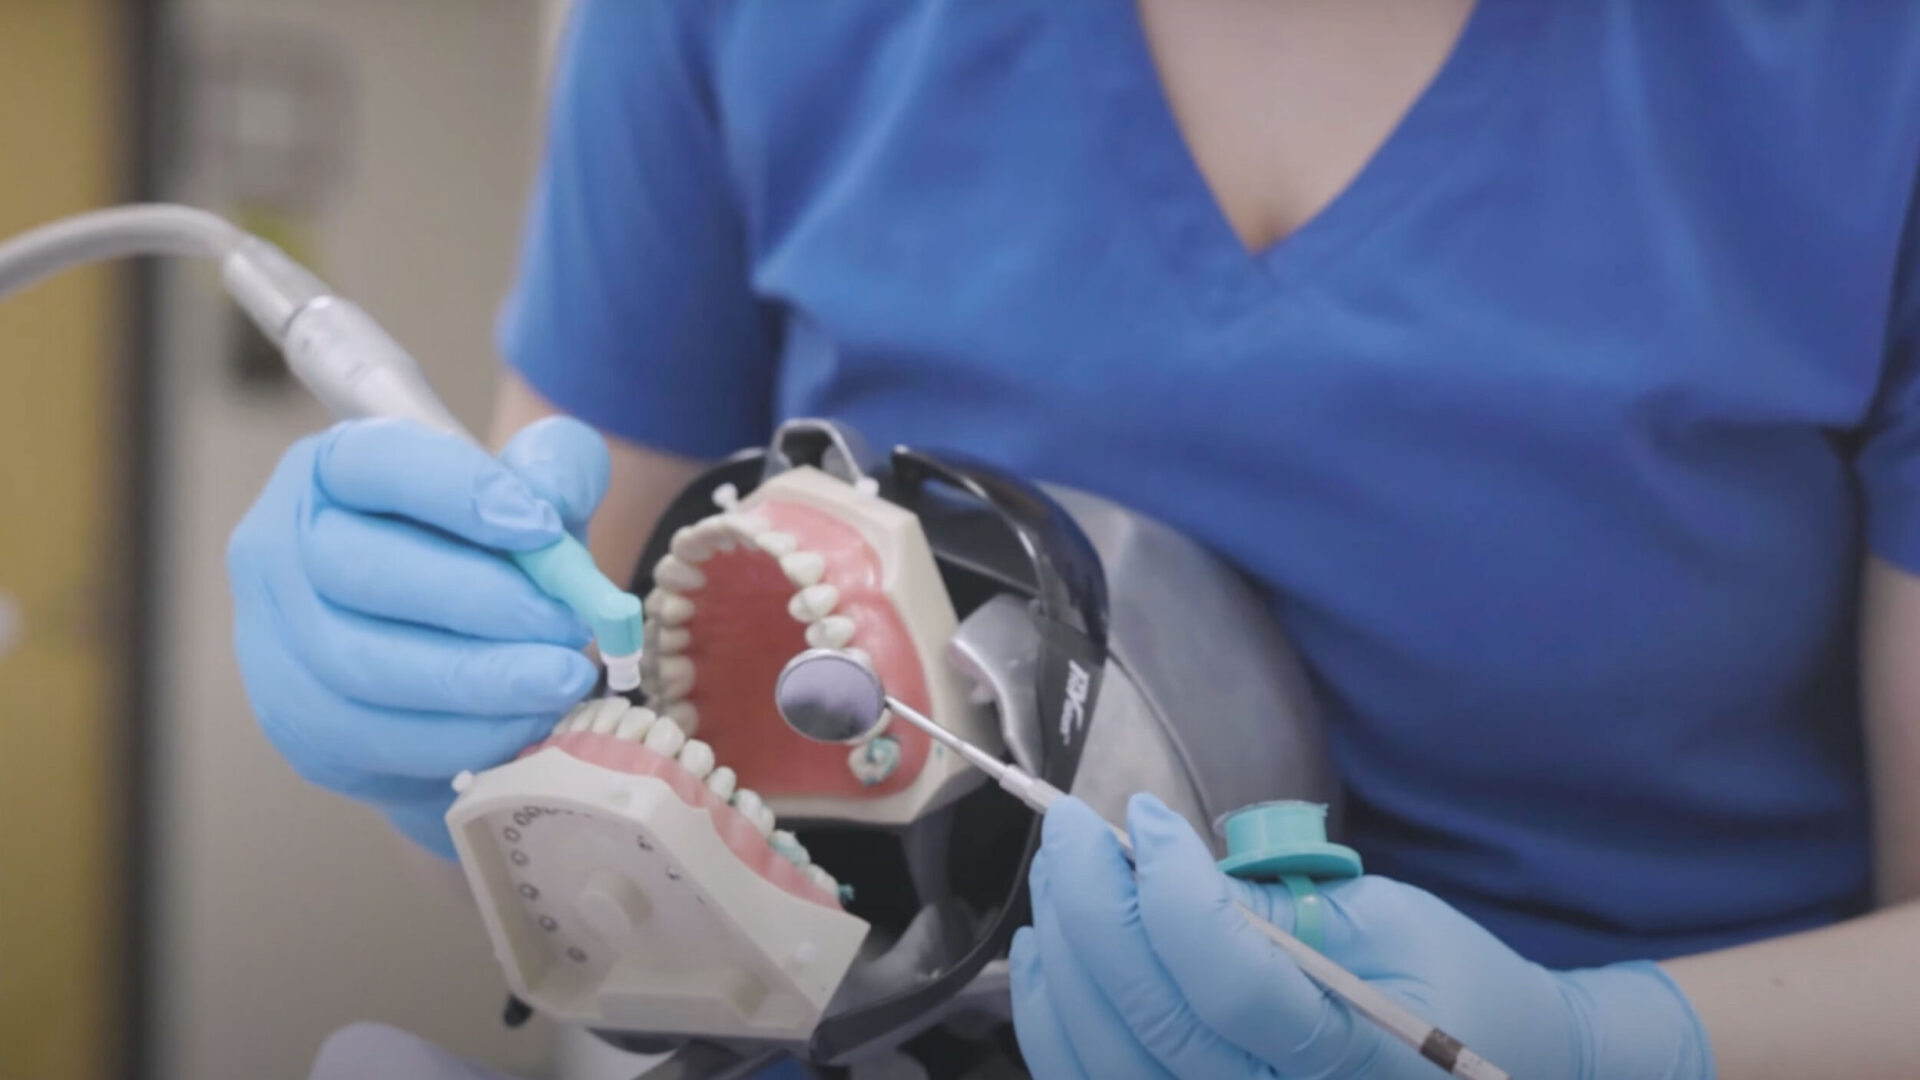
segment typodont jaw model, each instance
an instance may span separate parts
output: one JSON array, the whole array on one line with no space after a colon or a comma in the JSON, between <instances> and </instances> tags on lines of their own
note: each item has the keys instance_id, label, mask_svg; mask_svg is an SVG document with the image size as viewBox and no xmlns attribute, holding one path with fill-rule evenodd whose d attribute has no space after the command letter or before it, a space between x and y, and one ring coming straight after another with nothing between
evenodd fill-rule
<instances>
[{"instance_id":1,"label":"typodont jaw model","mask_svg":"<svg viewBox=\"0 0 1920 1080\"><path fill-rule=\"evenodd\" d=\"M772 688L785 663L811 646L858 650L897 698L968 741L999 752L1114 817L1132 791L1154 791L1203 830L1228 809L1277 796L1329 800L1329 776L1305 681L1264 605L1235 573L1171 530L1089 495L1031 485L961 457L901 449L878 461L842 426L799 420L784 426L766 450L737 456L692 483L665 515L633 580L647 611L641 694L585 701L514 762L462 780L448 823L512 989L537 1011L590 1026L621 1045L728 1047L743 1056L777 1046L822 1063L855 1060L967 1015L1005 1018L1004 950L1024 915L1025 866L1039 838L1036 820L957 757L905 722L884 723L841 745L801 738L780 719Z\"/></svg>"}]
</instances>

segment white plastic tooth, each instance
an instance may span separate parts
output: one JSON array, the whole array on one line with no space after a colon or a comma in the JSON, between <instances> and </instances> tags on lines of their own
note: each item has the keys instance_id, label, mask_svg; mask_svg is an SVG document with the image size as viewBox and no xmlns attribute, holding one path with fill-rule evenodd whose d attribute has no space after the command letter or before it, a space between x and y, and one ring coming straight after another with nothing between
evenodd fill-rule
<instances>
[{"instance_id":1,"label":"white plastic tooth","mask_svg":"<svg viewBox=\"0 0 1920 1080\"><path fill-rule=\"evenodd\" d=\"M662 606L658 616L659 620L669 626L679 626L691 619L696 609L694 603L686 597L667 592L662 602Z\"/></svg>"},{"instance_id":2,"label":"white plastic tooth","mask_svg":"<svg viewBox=\"0 0 1920 1080\"><path fill-rule=\"evenodd\" d=\"M838 615L828 615L810 624L804 636L808 644L813 647L838 649L844 647L853 637L856 631L854 620L846 616Z\"/></svg>"},{"instance_id":3,"label":"white plastic tooth","mask_svg":"<svg viewBox=\"0 0 1920 1080\"><path fill-rule=\"evenodd\" d=\"M779 559L780 566L790 582L797 588L804 588L819 583L825 574L826 564L824 556L818 552L796 551Z\"/></svg>"},{"instance_id":4,"label":"white plastic tooth","mask_svg":"<svg viewBox=\"0 0 1920 1080\"><path fill-rule=\"evenodd\" d=\"M776 823L772 812L757 793L750 789L740 788L734 793L732 801L735 808L752 823L763 838L769 837L774 830Z\"/></svg>"},{"instance_id":5,"label":"white plastic tooth","mask_svg":"<svg viewBox=\"0 0 1920 1080\"><path fill-rule=\"evenodd\" d=\"M646 649L643 653L640 663L640 675L642 688L650 698L656 695L658 686L657 657L652 649Z\"/></svg>"},{"instance_id":6,"label":"white plastic tooth","mask_svg":"<svg viewBox=\"0 0 1920 1080\"><path fill-rule=\"evenodd\" d=\"M685 744L687 738L680 728L669 720L662 719L655 722L646 732L643 742L647 748L669 757L676 756Z\"/></svg>"},{"instance_id":7,"label":"white plastic tooth","mask_svg":"<svg viewBox=\"0 0 1920 1080\"><path fill-rule=\"evenodd\" d=\"M612 734L630 707L625 699L618 697L609 697L596 702L587 730L595 734Z\"/></svg>"},{"instance_id":8,"label":"white plastic tooth","mask_svg":"<svg viewBox=\"0 0 1920 1080\"><path fill-rule=\"evenodd\" d=\"M632 742L640 742L659 717L652 711L644 707L635 707L627 711L620 721L615 731L616 738Z\"/></svg>"},{"instance_id":9,"label":"white plastic tooth","mask_svg":"<svg viewBox=\"0 0 1920 1080\"><path fill-rule=\"evenodd\" d=\"M589 731L598 713L601 702L606 699L595 699L587 703L573 714L567 730L574 732L584 732Z\"/></svg>"},{"instance_id":10,"label":"white plastic tooth","mask_svg":"<svg viewBox=\"0 0 1920 1080\"><path fill-rule=\"evenodd\" d=\"M665 655L658 658L658 666L662 698L669 700L684 699L694 687L696 674L694 662L684 655Z\"/></svg>"},{"instance_id":11,"label":"white plastic tooth","mask_svg":"<svg viewBox=\"0 0 1920 1080\"><path fill-rule=\"evenodd\" d=\"M683 627L661 627L656 623L648 623L649 628L655 635L653 639L653 649L656 654L673 654L683 652L691 640L690 631Z\"/></svg>"},{"instance_id":12,"label":"white plastic tooth","mask_svg":"<svg viewBox=\"0 0 1920 1080\"><path fill-rule=\"evenodd\" d=\"M682 592L698 590L706 585L706 575L697 567L669 553L657 565L653 576L656 583L665 588Z\"/></svg>"},{"instance_id":13,"label":"white plastic tooth","mask_svg":"<svg viewBox=\"0 0 1920 1080\"><path fill-rule=\"evenodd\" d=\"M769 530L754 536L754 542L764 551L778 558L798 551L799 541L793 534L776 530Z\"/></svg>"},{"instance_id":14,"label":"white plastic tooth","mask_svg":"<svg viewBox=\"0 0 1920 1080\"><path fill-rule=\"evenodd\" d=\"M663 711L663 715L674 723L686 734L690 736L698 731L699 718L697 709L691 702L679 701L667 706Z\"/></svg>"},{"instance_id":15,"label":"white plastic tooth","mask_svg":"<svg viewBox=\"0 0 1920 1080\"><path fill-rule=\"evenodd\" d=\"M696 611L692 600L677 593L656 587L648 596L644 605L647 613L666 626L678 626L688 621Z\"/></svg>"},{"instance_id":16,"label":"white plastic tooth","mask_svg":"<svg viewBox=\"0 0 1920 1080\"><path fill-rule=\"evenodd\" d=\"M716 488L712 495L712 501L718 509L730 511L738 505L739 495L737 487L731 483L724 483Z\"/></svg>"},{"instance_id":17,"label":"white plastic tooth","mask_svg":"<svg viewBox=\"0 0 1920 1080\"><path fill-rule=\"evenodd\" d=\"M718 766L706 778L706 786L711 793L723 801L730 801L735 794L737 779L735 772L730 767Z\"/></svg>"},{"instance_id":18,"label":"white plastic tooth","mask_svg":"<svg viewBox=\"0 0 1920 1080\"><path fill-rule=\"evenodd\" d=\"M790 601L788 611L799 622L813 622L826 616L833 611L839 600L839 590L832 585L818 584L799 590Z\"/></svg>"},{"instance_id":19,"label":"white plastic tooth","mask_svg":"<svg viewBox=\"0 0 1920 1080\"><path fill-rule=\"evenodd\" d=\"M676 530L670 541L670 552L676 557L689 564L704 562L713 555L713 548L707 537L700 529L700 522Z\"/></svg>"},{"instance_id":20,"label":"white plastic tooth","mask_svg":"<svg viewBox=\"0 0 1920 1080\"><path fill-rule=\"evenodd\" d=\"M811 864L810 853L792 832L782 829L774 829L767 839L775 851L793 863L797 867L804 868Z\"/></svg>"},{"instance_id":21,"label":"white plastic tooth","mask_svg":"<svg viewBox=\"0 0 1920 1080\"><path fill-rule=\"evenodd\" d=\"M874 665L871 655L865 650L858 647L847 647L842 651L849 657L870 668Z\"/></svg>"},{"instance_id":22,"label":"white plastic tooth","mask_svg":"<svg viewBox=\"0 0 1920 1080\"><path fill-rule=\"evenodd\" d=\"M847 762L851 774L864 785L870 787L884 782L892 776L899 766L901 754L898 741L884 734L869 739L853 747L848 753Z\"/></svg>"},{"instance_id":23,"label":"white plastic tooth","mask_svg":"<svg viewBox=\"0 0 1920 1080\"><path fill-rule=\"evenodd\" d=\"M802 868L803 873L809 881L830 895L837 897L839 892L839 883L833 876L822 867L817 864L810 864Z\"/></svg>"},{"instance_id":24,"label":"white plastic tooth","mask_svg":"<svg viewBox=\"0 0 1920 1080\"><path fill-rule=\"evenodd\" d=\"M770 530L772 525L765 517L749 512L735 512L727 516L728 523L738 535L749 537L756 537Z\"/></svg>"},{"instance_id":25,"label":"white plastic tooth","mask_svg":"<svg viewBox=\"0 0 1920 1080\"><path fill-rule=\"evenodd\" d=\"M763 837L770 835L777 825L774 811L763 803L753 817L753 823Z\"/></svg>"},{"instance_id":26,"label":"white plastic tooth","mask_svg":"<svg viewBox=\"0 0 1920 1080\"><path fill-rule=\"evenodd\" d=\"M719 552L731 551L736 545L736 532L725 514L719 514L704 519L689 527L693 531L690 543L704 553L703 560Z\"/></svg>"},{"instance_id":27,"label":"white plastic tooth","mask_svg":"<svg viewBox=\"0 0 1920 1080\"><path fill-rule=\"evenodd\" d=\"M555 725L550 734L556 736L570 731L575 720L591 707L593 701L585 701L577 704L567 711Z\"/></svg>"},{"instance_id":28,"label":"white plastic tooth","mask_svg":"<svg viewBox=\"0 0 1920 1080\"><path fill-rule=\"evenodd\" d=\"M714 769L716 763L714 752L710 745L697 739L688 739L677 753L677 760L682 767L697 779L706 779Z\"/></svg>"}]
</instances>

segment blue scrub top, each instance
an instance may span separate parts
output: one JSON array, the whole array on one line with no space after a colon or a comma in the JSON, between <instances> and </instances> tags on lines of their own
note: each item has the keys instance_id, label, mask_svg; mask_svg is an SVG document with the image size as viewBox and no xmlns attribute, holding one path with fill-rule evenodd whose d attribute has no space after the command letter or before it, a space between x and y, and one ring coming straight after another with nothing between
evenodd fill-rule
<instances>
[{"instance_id":1,"label":"blue scrub top","mask_svg":"<svg viewBox=\"0 0 1920 1080\"><path fill-rule=\"evenodd\" d=\"M1836 921L1868 903L1871 866L1853 637L1863 551L1920 570L1920 402L1907 225L1920 142L1920 5L1847 1L1763 5L1483 0L1437 78L1346 192L1289 238L1249 254L1219 211L1172 118L1132 4L1115 0L586 1L570 30L522 264L499 334L510 365L558 405L619 436L681 455L709 457L763 441L778 418L844 417L876 442L964 448L1022 473L1100 492L1184 528L1256 575L1318 678L1368 869L1434 890L1530 956L1558 967L1688 953ZM1221 739L1260 717L1190 716Z\"/></svg>"}]
</instances>

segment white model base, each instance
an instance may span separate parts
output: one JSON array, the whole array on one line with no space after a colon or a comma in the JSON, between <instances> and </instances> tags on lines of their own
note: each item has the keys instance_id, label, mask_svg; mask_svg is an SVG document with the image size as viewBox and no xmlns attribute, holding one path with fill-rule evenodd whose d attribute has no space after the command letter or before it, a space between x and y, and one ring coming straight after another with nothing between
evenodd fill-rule
<instances>
[{"instance_id":1,"label":"white model base","mask_svg":"<svg viewBox=\"0 0 1920 1080\"><path fill-rule=\"evenodd\" d=\"M746 865L722 839L707 810L687 805L663 779L610 770L550 748L476 775L463 774L446 821L507 981L521 999L554 1019L629 1030L776 1040L804 1040L843 979L870 927L861 919L779 888Z\"/></svg>"}]
</instances>

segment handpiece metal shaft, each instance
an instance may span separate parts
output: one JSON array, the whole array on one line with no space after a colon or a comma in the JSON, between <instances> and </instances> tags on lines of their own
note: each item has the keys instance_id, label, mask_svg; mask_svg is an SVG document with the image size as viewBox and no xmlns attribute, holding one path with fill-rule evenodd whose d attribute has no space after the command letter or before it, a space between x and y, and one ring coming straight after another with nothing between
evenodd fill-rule
<instances>
[{"instance_id":1,"label":"handpiece metal shaft","mask_svg":"<svg viewBox=\"0 0 1920 1080\"><path fill-rule=\"evenodd\" d=\"M237 304L284 355L291 371L328 409L345 420L375 416L408 419L469 440L473 439L434 393L412 356L363 310L330 292L325 284L275 246L211 214L187 207L153 204L116 207L77 214L0 242L0 297L68 268L105 259L142 255L179 255L213 259L220 264L222 281ZM585 545L570 534L564 535L544 549L507 554L542 590L573 609L591 628L607 670L609 688L621 692L639 687L643 604L602 575Z\"/></svg>"}]
</instances>

